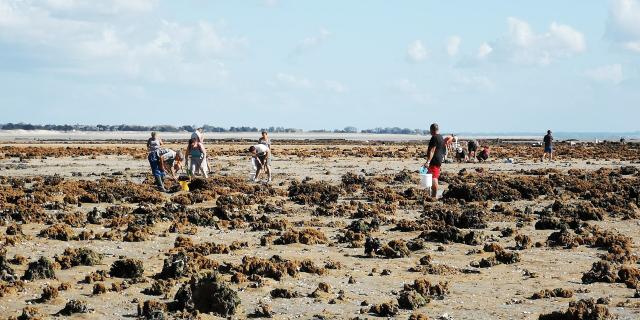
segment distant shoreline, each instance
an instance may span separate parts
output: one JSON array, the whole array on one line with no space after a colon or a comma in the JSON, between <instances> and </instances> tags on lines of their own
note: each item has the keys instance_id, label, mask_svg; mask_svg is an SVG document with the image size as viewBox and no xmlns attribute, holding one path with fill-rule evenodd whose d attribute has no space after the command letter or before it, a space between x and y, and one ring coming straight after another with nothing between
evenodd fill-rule
<instances>
[{"instance_id":1,"label":"distant shoreline","mask_svg":"<svg viewBox=\"0 0 640 320\"><path fill-rule=\"evenodd\" d=\"M141 131L61 131L39 130L0 130L0 142L40 142L71 141L145 141L149 136L149 132ZM311 132L279 133L270 133L273 140L335 140L358 141L384 141L393 142L424 141L429 139L429 135L405 134L348 133L318 132ZM554 133L555 138L559 141L572 139L582 142L593 142L596 138L600 141L619 141L620 137L624 137L628 141L640 141L640 134L625 135L624 133ZM459 133L459 137L463 140L473 139L484 140L501 140L517 142L529 142L542 140L543 135L509 133L501 134L487 134ZM211 140L257 140L259 133L253 132L205 132L205 138ZM190 132L160 132L160 136L166 140L187 140L190 136Z\"/></svg>"}]
</instances>

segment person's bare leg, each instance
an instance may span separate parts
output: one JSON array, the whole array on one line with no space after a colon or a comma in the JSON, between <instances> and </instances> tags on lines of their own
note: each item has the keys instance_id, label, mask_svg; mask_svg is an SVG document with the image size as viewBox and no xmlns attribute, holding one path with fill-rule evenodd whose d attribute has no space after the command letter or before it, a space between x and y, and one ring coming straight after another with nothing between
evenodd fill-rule
<instances>
[{"instance_id":1,"label":"person's bare leg","mask_svg":"<svg viewBox=\"0 0 640 320\"><path fill-rule=\"evenodd\" d=\"M207 178L208 178L208 170L206 170L204 165L201 165L200 169L202 172L204 177Z\"/></svg>"},{"instance_id":2,"label":"person's bare leg","mask_svg":"<svg viewBox=\"0 0 640 320\"><path fill-rule=\"evenodd\" d=\"M258 178L262 170L262 168L257 168L256 171L254 178L254 181L258 181Z\"/></svg>"},{"instance_id":3,"label":"person's bare leg","mask_svg":"<svg viewBox=\"0 0 640 320\"><path fill-rule=\"evenodd\" d=\"M434 179L436 178L432 179L431 195L433 198L437 198L438 183L438 179Z\"/></svg>"},{"instance_id":4,"label":"person's bare leg","mask_svg":"<svg viewBox=\"0 0 640 320\"><path fill-rule=\"evenodd\" d=\"M267 165L265 169L268 176L268 182L271 182L272 178L271 177L271 169L270 165Z\"/></svg>"}]
</instances>

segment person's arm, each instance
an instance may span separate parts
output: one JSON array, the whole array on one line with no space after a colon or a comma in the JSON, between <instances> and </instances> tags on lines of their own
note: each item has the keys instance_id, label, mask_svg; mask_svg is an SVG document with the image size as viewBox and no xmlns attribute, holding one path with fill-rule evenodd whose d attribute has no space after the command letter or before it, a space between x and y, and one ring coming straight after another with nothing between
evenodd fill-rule
<instances>
[{"instance_id":1,"label":"person's arm","mask_svg":"<svg viewBox=\"0 0 640 320\"><path fill-rule=\"evenodd\" d=\"M161 155L159 158L159 165L160 169L163 173L166 172L166 167L164 159Z\"/></svg>"},{"instance_id":2,"label":"person's arm","mask_svg":"<svg viewBox=\"0 0 640 320\"><path fill-rule=\"evenodd\" d=\"M204 158L206 158L207 154L206 150L203 144L201 143L198 144L200 149L202 153Z\"/></svg>"}]
</instances>

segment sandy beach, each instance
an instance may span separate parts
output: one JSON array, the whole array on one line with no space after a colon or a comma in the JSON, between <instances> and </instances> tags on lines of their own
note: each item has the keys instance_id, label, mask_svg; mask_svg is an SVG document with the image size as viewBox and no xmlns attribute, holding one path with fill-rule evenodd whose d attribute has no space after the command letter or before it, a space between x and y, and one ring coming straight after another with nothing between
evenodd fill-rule
<instances>
[{"instance_id":1,"label":"sandy beach","mask_svg":"<svg viewBox=\"0 0 640 320\"><path fill-rule=\"evenodd\" d=\"M389 317L403 319L420 314L436 319L537 319L542 314L567 310L570 301L594 298L620 319L637 319L640 315L640 307L634 294L639 272L621 279L616 271L625 268L637 271L639 212L631 187L639 185L638 145L610 146L558 146L558 159L552 163L540 163L536 158L540 150L529 146L506 144L491 146L496 158L486 163L444 164L442 199L433 202L418 185L418 170L425 147L418 143L404 143L327 145L310 143L274 146L274 182L268 186L247 181L252 169L243 146L210 140L214 171L211 178L192 180L192 190L164 194L154 191L143 145L105 143L91 147L84 143L4 143L0 149L0 160L3 260L17 278L24 278L30 264L45 256L52 264L54 278L2 281L0 318L20 315L25 307L35 307L45 319L62 310L68 301L81 300L91 312L70 317L114 319L162 314L174 318L189 312L175 310L177 292L196 274L215 270L224 285L235 292L239 301L233 317L316 318L332 319ZM141 275L129 277L113 272L113 264L122 259L138 259L142 264ZM596 281L585 280L593 265L603 260L615 276L610 282L600 271ZM94 263L69 264L78 253L64 250L86 248L100 259ZM171 260L180 252L186 255L190 267L183 273L171 274ZM531 299L540 290L562 288L565 296ZM44 287L59 288L53 298L41 299ZM217 310L199 317L212 318L224 314ZM418 291L427 301L414 298ZM504 163L504 158L512 158L514 163ZM168 145L177 150L183 145Z\"/></svg>"}]
</instances>

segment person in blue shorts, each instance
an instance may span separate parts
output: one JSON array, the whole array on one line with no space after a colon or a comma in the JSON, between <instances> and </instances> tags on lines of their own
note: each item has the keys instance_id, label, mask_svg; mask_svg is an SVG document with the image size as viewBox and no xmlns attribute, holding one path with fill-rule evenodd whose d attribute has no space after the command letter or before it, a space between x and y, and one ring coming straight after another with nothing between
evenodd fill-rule
<instances>
[{"instance_id":1,"label":"person in blue shorts","mask_svg":"<svg viewBox=\"0 0 640 320\"><path fill-rule=\"evenodd\" d=\"M545 135L543 139L544 145L544 152L542 156L542 162L544 162L546 156L548 155L549 161L553 161L553 139L551 130L548 130L546 135Z\"/></svg>"}]
</instances>

